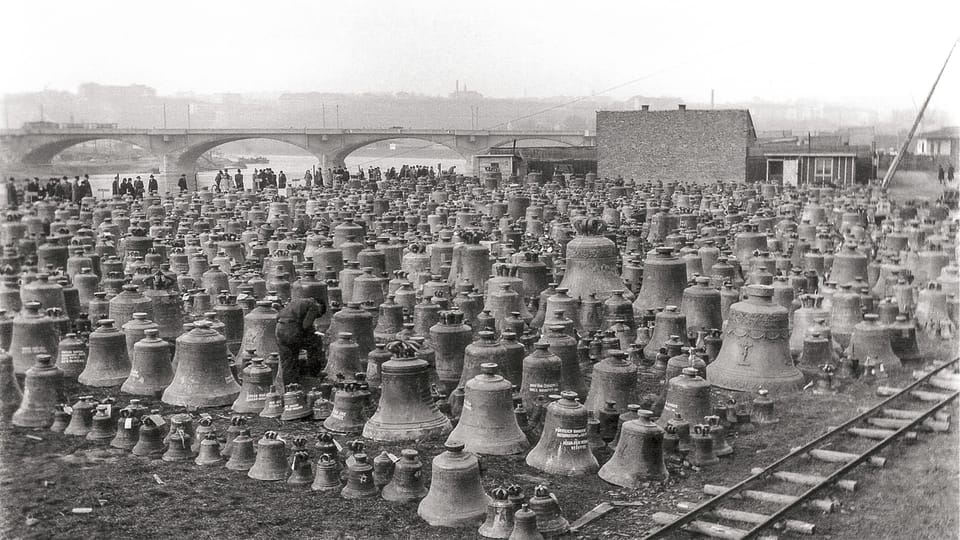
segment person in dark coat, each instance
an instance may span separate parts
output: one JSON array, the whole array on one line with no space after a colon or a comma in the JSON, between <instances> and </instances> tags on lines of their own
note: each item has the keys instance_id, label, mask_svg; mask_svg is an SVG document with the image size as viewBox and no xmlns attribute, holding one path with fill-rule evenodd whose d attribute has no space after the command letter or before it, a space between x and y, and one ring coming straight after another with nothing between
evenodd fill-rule
<instances>
[{"instance_id":1,"label":"person in dark coat","mask_svg":"<svg viewBox=\"0 0 960 540\"><path fill-rule=\"evenodd\" d=\"M120 192L120 180L119 175L116 175L112 183L112 195L115 196L119 194Z\"/></svg>"},{"instance_id":2,"label":"person in dark coat","mask_svg":"<svg viewBox=\"0 0 960 540\"><path fill-rule=\"evenodd\" d=\"M955 169L953 164L952 163L948 165L947 174L947 179L949 182L953 182L955 177Z\"/></svg>"},{"instance_id":3,"label":"person in dark coat","mask_svg":"<svg viewBox=\"0 0 960 540\"><path fill-rule=\"evenodd\" d=\"M181 193L182 193L186 192L188 188L187 181L185 174L181 174L179 179L178 182L178 186Z\"/></svg>"},{"instance_id":4,"label":"person in dark coat","mask_svg":"<svg viewBox=\"0 0 960 540\"><path fill-rule=\"evenodd\" d=\"M944 184L945 175L945 171L942 165L938 165L938 180L940 184Z\"/></svg>"},{"instance_id":5,"label":"person in dark coat","mask_svg":"<svg viewBox=\"0 0 960 540\"><path fill-rule=\"evenodd\" d=\"M276 335L280 357L280 364L277 381L280 393L286 384L300 383L304 376L315 375L323 368L322 347L322 339L314 329L314 322L325 313L325 307L312 298L293 299L279 311L277 322ZM307 354L306 362L300 361L300 354L303 349Z\"/></svg>"},{"instance_id":6,"label":"person in dark coat","mask_svg":"<svg viewBox=\"0 0 960 540\"><path fill-rule=\"evenodd\" d=\"M144 184L140 176L137 176L133 184L134 192L134 197L137 199L142 199L144 192Z\"/></svg>"},{"instance_id":7,"label":"person in dark coat","mask_svg":"<svg viewBox=\"0 0 960 540\"><path fill-rule=\"evenodd\" d=\"M236 175L234 177L235 186L240 192L244 191L244 179L240 169L237 169Z\"/></svg>"},{"instance_id":8,"label":"person in dark coat","mask_svg":"<svg viewBox=\"0 0 960 540\"><path fill-rule=\"evenodd\" d=\"M148 182L148 193L156 193L159 191L158 186L158 182L155 178L154 175L150 175Z\"/></svg>"}]
</instances>

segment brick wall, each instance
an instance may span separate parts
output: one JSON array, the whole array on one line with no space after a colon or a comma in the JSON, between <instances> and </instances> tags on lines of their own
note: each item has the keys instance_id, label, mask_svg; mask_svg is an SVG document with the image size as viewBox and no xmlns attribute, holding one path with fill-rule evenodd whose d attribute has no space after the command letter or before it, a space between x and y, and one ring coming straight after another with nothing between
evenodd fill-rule
<instances>
[{"instance_id":1,"label":"brick wall","mask_svg":"<svg viewBox=\"0 0 960 540\"><path fill-rule=\"evenodd\" d=\"M597 141L598 173L599 177L633 179L640 181L745 181L747 148L757 139L749 112L745 110L688 110L659 111L597 111Z\"/></svg>"}]
</instances>

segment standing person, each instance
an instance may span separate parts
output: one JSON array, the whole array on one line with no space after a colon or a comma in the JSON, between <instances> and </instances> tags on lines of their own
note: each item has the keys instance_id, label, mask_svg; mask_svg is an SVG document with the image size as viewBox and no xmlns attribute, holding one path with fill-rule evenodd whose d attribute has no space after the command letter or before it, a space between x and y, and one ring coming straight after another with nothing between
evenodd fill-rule
<instances>
[{"instance_id":1,"label":"standing person","mask_svg":"<svg viewBox=\"0 0 960 540\"><path fill-rule=\"evenodd\" d=\"M159 191L158 187L158 183L153 174L151 174L148 180L148 193L156 193Z\"/></svg>"},{"instance_id":2,"label":"standing person","mask_svg":"<svg viewBox=\"0 0 960 540\"><path fill-rule=\"evenodd\" d=\"M277 318L276 335L280 356L279 384L281 388L292 383L300 383L304 376L317 374L323 368L322 342L314 327L314 321L325 313L325 307L312 298L301 298L290 301L279 313ZM301 350L307 350L307 359L305 363L299 359Z\"/></svg>"},{"instance_id":3,"label":"standing person","mask_svg":"<svg viewBox=\"0 0 960 540\"><path fill-rule=\"evenodd\" d=\"M180 192L181 193L182 193L186 192L188 188L187 181L185 174L181 174L179 179L178 181L178 185Z\"/></svg>"},{"instance_id":4,"label":"standing person","mask_svg":"<svg viewBox=\"0 0 960 540\"><path fill-rule=\"evenodd\" d=\"M240 169L238 168L234 178L235 185L236 189L240 191L244 191L244 182L243 176Z\"/></svg>"},{"instance_id":5,"label":"standing person","mask_svg":"<svg viewBox=\"0 0 960 540\"><path fill-rule=\"evenodd\" d=\"M281 196L287 196L287 179L285 174L283 170L280 170L279 174L277 178L277 185L278 191Z\"/></svg>"},{"instance_id":6,"label":"standing person","mask_svg":"<svg viewBox=\"0 0 960 540\"><path fill-rule=\"evenodd\" d=\"M119 175L116 175L112 183L112 195L116 197L119 193L120 187L120 180Z\"/></svg>"},{"instance_id":7,"label":"standing person","mask_svg":"<svg viewBox=\"0 0 960 540\"><path fill-rule=\"evenodd\" d=\"M134 195L135 199L142 199L144 192L144 184L140 176L138 175L133 185L134 189Z\"/></svg>"},{"instance_id":8,"label":"standing person","mask_svg":"<svg viewBox=\"0 0 960 540\"><path fill-rule=\"evenodd\" d=\"M314 186L322 189L324 185L323 180L323 178L322 169L318 169L316 174L314 178Z\"/></svg>"},{"instance_id":9,"label":"standing person","mask_svg":"<svg viewBox=\"0 0 960 540\"><path fill-rule=\"evenodd\" d=\"M304 175L303 178L305 186L308 188L313 184L313 178L310 169L306 170Z\"/></svg>"},{"instance_id":10,"label":"standing person","mask_svg":"<svg viewBox=\"0 0 960 540\"><path fill-rule=\"evenodd\" d=\"M10 177L8 182L5 185L7 205L10 208L16 208L18 205L18 199L16 187L16 181L14 177Z\"/></svg>"},{"instance_id":11,"label":"standing person","mask_svg":"<svg viewBox=\"0 0 960 540\"><path fill-rule=\"evenodd\" d=\"M955 169L953 164L951 163L950 162L947 171L947 180L952 183L954 181L955 175Z\"/></svg>"},{"instance_id":12,"label":"standing person","mask_svg":"<svg viewBox=\"0 0 960 540\"><path fill-rule=\"evenodd\" d=\"M942 165L942 164L938 166L938 180L940 185L944 184L945 175L945 171Z\"/></svg>"}]
</instances>

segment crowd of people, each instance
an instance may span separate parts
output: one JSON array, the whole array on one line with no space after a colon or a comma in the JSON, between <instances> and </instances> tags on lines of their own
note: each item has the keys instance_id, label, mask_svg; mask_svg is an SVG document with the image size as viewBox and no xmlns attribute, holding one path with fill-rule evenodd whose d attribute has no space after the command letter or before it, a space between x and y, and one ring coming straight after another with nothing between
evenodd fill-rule
<instances>
[{"instance_id":1,"label":"crowd of people","mask_svg":"<svg viewBox=\"0 0 960 540\"><path fill-rule=\"evenodd\" d=\"M155 192L159 190L158 183L154 175L150 174L146 185L139 174L135 179L127 178L122 178L118 175L113 179L111 192L114 196L121 195L119 196L130 195L136 199L142 199L145 192Z\"/></svg>"},{"instance_id":2,"label":"crowd of people","mask_svg":"<svg viewBox=\"0 0 960 540\"><path fill-rule=\"evenodd\" d=\"M948 167L946 171L941 163L938 167L938 180L941 185L945 183L945 180L950 183L954 182L955 176L955 169L953 163L948 163Z\"/></svg>"},{"instance_id":3,"label":"crowd of people","mask_svg":"<svg viewBox=\"0 0 960 540\"><path fill-rule=\"evenodd\" d=\"M20 181L11 176L4 187L6 191L7 205L16 205L20 203L43 199L49 199L68 200L76 202L87 196L93 195L88 174L81 177L76 175L72 181L67 176L57 177L52 177L45 181L37 177Z\"/></svg>"}]
</instances>

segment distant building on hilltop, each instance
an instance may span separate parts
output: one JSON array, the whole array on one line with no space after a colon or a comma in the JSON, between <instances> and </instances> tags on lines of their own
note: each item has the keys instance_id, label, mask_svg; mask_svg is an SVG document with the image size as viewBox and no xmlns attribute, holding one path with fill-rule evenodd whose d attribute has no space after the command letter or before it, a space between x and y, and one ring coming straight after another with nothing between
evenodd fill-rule
<instances>
[{"instance_id":1,"label":"distant building on hilltop","mask_svg":"<svg viewBox=\"0 0 960 540\"><path fill-rule=\"evenodd\" d=\"M638 111L597 111L597 174L602 177L632 179L638 181L662 181L666 182L689 181L707 182L720 181L745 181L747 176L747 150L758 139L750 113L746 110L689 110L682 104L675 110L651 110L645 106Z\"/></svg>"}]
</instances>

